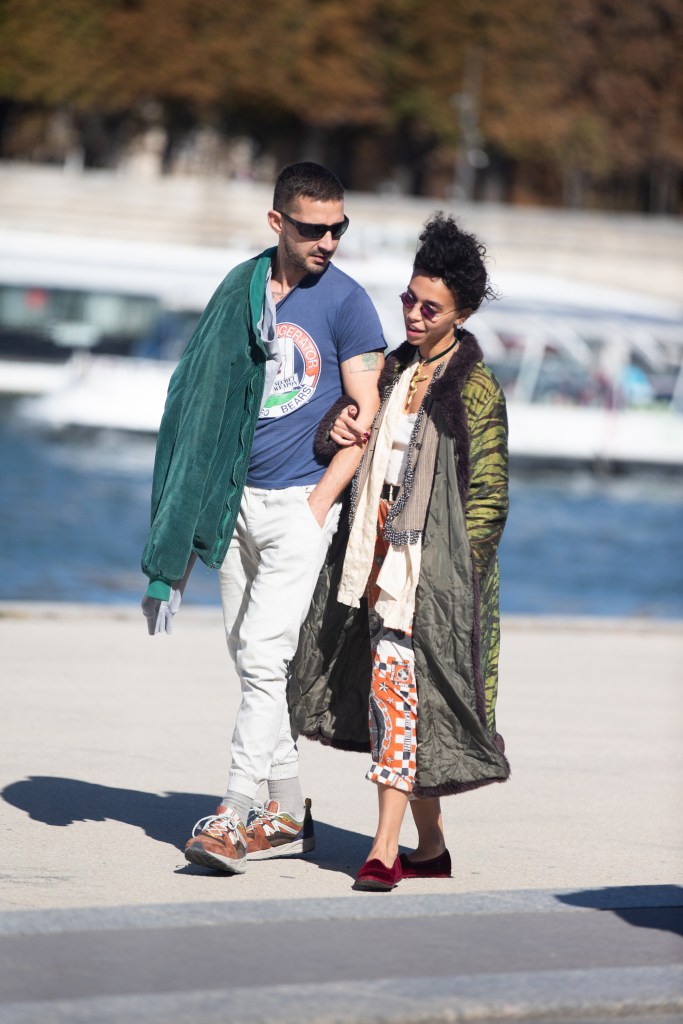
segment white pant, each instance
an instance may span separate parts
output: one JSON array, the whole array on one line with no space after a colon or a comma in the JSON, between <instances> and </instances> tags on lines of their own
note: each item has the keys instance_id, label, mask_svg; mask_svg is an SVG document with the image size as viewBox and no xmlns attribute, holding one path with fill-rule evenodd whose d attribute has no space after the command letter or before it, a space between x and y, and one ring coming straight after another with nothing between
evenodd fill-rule
<instances>
[{"instance_id":1,"label":"white pant","mask_svg":"<svg viewBox=\"0 0 683 1024\"><path fill-rule=\"evenodd\" d=\"M274 490L246 487L232 540L220 571L221 594L228 647L241 682L242 694L232 739L232 760L227 788L253 798L264 781L291 778L298 774L297 738L292 735L286 699L287 666L296 651L300 629L305 618L325 555L339 523L340 503L335 504L329 512L323 529L319 526L307 502L314 485Z\"/></svg>"}]
</instances>

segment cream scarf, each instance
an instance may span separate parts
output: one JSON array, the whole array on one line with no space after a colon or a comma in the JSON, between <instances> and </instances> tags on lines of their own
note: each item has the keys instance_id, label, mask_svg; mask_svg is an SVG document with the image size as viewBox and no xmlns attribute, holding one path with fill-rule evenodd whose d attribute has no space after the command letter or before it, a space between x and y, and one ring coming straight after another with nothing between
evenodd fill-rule
<instances>
[{"instance_id":1,"label":"cream scarf","mask_svg":"<svg viewBox=\"0 0 683 1024\"><path fill-rule=\"evenodd\" d=\"M375 441L374 449L366 451L366 459L371 459L369 471L357 498L354 520L350 533L337 600L351 607L358 607L366 588L374 556L379 502L395 433L406 399L409 385L415 369L412 362L400 375L388 399ZM415 594L419 578L422 546L420 537L415 544L390 545L377 581L381 591L375 608L388 628L411 630L414 614Z\"/></svg>"}]
</instances>

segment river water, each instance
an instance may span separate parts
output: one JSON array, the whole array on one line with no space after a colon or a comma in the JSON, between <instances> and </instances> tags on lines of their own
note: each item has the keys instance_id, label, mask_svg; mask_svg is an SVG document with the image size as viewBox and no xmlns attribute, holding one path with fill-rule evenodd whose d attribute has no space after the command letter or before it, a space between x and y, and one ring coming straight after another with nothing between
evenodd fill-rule
<instances>
[{"instance_id":1,"label":"river water","mask_svg":"<svg viewBox=\"0 0 683 1024\"><path fill-rule=\"evenodd\" d=\"M24 425L15 417L12 402L0 403L0 600L71 601L121 603L138 602L146 584L138 565L147 530L154 446L152 439L110 434L51 437ZM503 613L683 618L683 478L659 474L600 479L587 472L512 474L510 515L501 547L502 605ZM186 602L218 604L217 574L198 565L186 594Z\"/></svg>"}]
</instances>

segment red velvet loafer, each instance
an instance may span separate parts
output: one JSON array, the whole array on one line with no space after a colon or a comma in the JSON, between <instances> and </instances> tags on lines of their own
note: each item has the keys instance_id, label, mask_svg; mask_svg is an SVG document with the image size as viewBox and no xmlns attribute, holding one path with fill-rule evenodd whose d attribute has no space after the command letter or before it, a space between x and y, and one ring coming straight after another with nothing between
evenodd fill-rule
<instances>
[{"instance_id":1,"label":"red velvet loafer","mask_svg":"<svg viewBox=\"0 0 683 1024\"><path fill-rule=\"evenodd\" d=\"M403 878L446 878L451 877L451 858L447 848L442 854L435 858L420 862L411 862L406 854L401 854L399 859Z\"/></svg>"},{"instance_id":2,"label":"red velvet loafer","mask_svg":"<svg viewBox=\"0 0 683 1024\"><path fill-rule=\"evenodd\" d=\"M354 888L367 891L391 891L402 878L401 859L397 857L391 868L387 868L379 859L368 860L361 868L356 878Z\"/></svg>"}]
</instances>

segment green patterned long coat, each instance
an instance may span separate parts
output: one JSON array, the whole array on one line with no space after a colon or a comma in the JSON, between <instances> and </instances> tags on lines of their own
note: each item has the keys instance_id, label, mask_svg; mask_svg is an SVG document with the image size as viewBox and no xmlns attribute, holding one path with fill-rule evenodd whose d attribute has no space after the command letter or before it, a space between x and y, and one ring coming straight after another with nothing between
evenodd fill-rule
<instances>
[{"instance_id":1,"label":"green patterned long coat","mask_svg":"<svg viewBox=\"0 0 683 1024\"><path fill-rule=\"evenodd\" d=\"M414 796L427 797L457 793L507 778L510 770L495 719L500 641L498 547L508 512L507 422L505 400L500 385L482 361L482 353L472 334L468 333L433 388L425 411L434 421L440 437L424 534L420 578L416 594L413 640L418 697L417 768ZM366 600L353 610L335 600L349 527L341 527L328 553L290 670L289 703L293 727L301 734L343 749L370 750L368 707L371 672L371 659ZM388 358L379 385L383 398L415 352L407 342Z\"/></svg>"}]
</instances>

